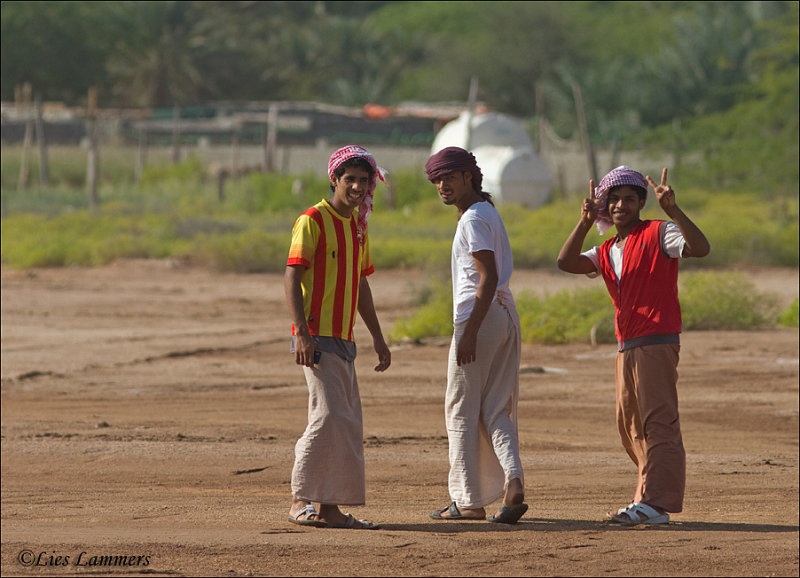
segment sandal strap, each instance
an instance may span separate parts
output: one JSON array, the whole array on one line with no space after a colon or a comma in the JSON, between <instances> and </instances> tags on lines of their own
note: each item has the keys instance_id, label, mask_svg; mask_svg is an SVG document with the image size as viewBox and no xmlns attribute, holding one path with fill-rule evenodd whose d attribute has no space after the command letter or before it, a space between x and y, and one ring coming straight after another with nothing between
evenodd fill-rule
<instances>
[{"instance_id":1,"label":"sandal strap","mask_svg":"<svg viewBox=\"0 0 800 578\"><path fill-rule=\"evenodd\" d=\"M624 513L627 514L632 521L637 523L656 518L662 514L646 503L640 502L631 505Z\"/></svg>"},{"instance_id":2,"label":"sandal strap","mask_svg":"<svg viewBox=\"0 0 800 578\"><path fill-rule=\"evenodd\" d=\"M453 501L448 508L447 508L451 517L456 518L461 516L461 513L457 506L455 501Z\"/></svg>"},{"instance_id":3,"label":"sandal strap","mask_svg":"<svg viewBox=\"0 0 800 578\"><path fill-rule=\"evenodd\" d=\"M319 516L319 514L316 510L313 504L307 504L299 510L295 516L296 519L300 519L302 515L302 519L308 519L312 516L315 515Z\"/></svg>"}]
</instances>

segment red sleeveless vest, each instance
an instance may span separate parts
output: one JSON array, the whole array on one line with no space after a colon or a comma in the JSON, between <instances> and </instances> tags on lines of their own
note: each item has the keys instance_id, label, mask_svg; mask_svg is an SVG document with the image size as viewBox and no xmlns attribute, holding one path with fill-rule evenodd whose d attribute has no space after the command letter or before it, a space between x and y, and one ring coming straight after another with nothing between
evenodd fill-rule
<instances>
[{"instance_id":1,"label":"red sleeveless vest","mask_svg":"<svg viewBox=\"0 0 800 578\"><path fill-rule=\"evenodd\" d=\"M681 333L682 324L677 284L678 272L678 259L670 258L661 246L661 227L666 225L666 221L655 221L647 220L639 224L627 237L623 252L622 276L619 284L609 257L609 251L616 238L610 239L603 243L598 253L602 275L616 310L615 325L617 340L622 342L645 336Z\"/></svg>"}]
</instances>

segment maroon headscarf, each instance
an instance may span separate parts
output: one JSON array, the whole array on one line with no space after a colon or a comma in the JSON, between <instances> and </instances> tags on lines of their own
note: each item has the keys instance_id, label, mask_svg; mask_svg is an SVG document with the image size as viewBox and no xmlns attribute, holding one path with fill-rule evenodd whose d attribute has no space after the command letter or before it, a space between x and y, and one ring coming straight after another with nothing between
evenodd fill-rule
<instances>
[{"instance_id":1,"label":"maroon headscarf","mask_svg":"<svg viewBox=\"0 0 800 578\"><path fill-rule=\"evenodd\" d=\"M473 154L459 147L446 147L430 157L425 166L425 170L429 181L433 182L444 175L454 172L467 171L471 172L473 184L478 193L482 191L482 173Z\"/></svg>"}]
</instances>

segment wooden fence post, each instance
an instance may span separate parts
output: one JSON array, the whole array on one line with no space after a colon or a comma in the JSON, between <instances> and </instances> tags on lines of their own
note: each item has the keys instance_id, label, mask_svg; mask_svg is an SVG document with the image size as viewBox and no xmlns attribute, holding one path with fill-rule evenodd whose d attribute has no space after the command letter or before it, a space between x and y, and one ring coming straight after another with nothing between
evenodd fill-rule
<instances>
[{"instance_id":1,"label":"wooden fence post","mask_svg":"<svg viewBox=\"0 0 800 578\"><path fill-rule=\"evenodd\" d=\"M180 160L181 154L181 147L180 143L181 137L181 108L179 104L175 104L173 110L172 143L172 162L177 164Z\"/></svg>"},{"instance_id":2,"label":"wooden fence post","mask_svg":"<svg viewBox=\"0 0 800 578\"><path fill-rule=\"evenodd\" d=\"M576 110L580 132L580 135L586 157L589 177L597 183L597 169L594 151L589 136L581 90L577 82L572 82L572 89L575 101Z\"/></svg>"},{"instance_id":3,"label":"wooden fence post","mask_svg":"<svg viewBox=\"0 0 800 578\"><path fill-rule=\"evenodd\" d=\"M238 178L239 170L239 156L240 150L239 146L238 129L236 129L232 132L231 139L231 175L234 179Z\"/></svg>"},{"instance_id":4,"label":"wooden fence post","mask_svg":"<svg viewBox=\"0 0 800 578\"><path fill-rule=\"evenodd\" d=\"M140 124L139 129L139 135L137 153L137 160L135 170L135 182L141 184L142 176L147 159L147 154L148 140L147 129Z\"/></svg>"},{"instance_id":5,"label":"wooden fence post","mask_svg":"<svg viewBox=\"0 0 800 578\"><path fill-rule=\"evenodd\" d=\"M47 187L49 183L48 157L44 127L41 94L38 90L35 97L36 133L36 138L38 146L39 156L39 162L40 184L43 187Z\"/></svg>"},{"instance_id":6,"label":"wooden fence post","mask_svg":"<svg viewBox=\"0 0 800 578\"><path fill-rule=\"evenodd\" d=\"M96 211L98 204L97 185L97 181L99 161L99 156L97 144L97 132L96 128L97 120L97 91L96 87L91 87L88 92L87 111L87 128L88 142L87 165L87 185L89 197L89 207L91 211Z\"/></svg>"},{"instance_id":7,"label":"wooden fence post","mask_svg":"<svg viewBox=\"0 0 800 578\"><path fill-rule=\"evenodd\" d=\"M263 171L267 172L272 172L275 168L275 158L277 137L278 107L277 103L270 103L269 107L265 138L264 143Z\"/></svg>"},{"instance_id":8,"label":"wooden fence post","mask_svg":"<svg viewBox=\"0 0 800 578\"><path fill-rule=\"evenodd\" d=\"M18 97L21 113L25 119L25 130L18 185L18 189L21 190L27 187L29 172L29 158L31 145L33 138L33 119L31 113L31 93L32 91L30 83L24 83Z\"/></svg>"}]
</instances>

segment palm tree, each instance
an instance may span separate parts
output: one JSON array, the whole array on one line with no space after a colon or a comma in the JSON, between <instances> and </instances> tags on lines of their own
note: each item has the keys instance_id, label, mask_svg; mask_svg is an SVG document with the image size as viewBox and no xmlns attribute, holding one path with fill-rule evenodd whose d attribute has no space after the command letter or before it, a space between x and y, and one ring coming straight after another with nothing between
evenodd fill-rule
<instances>
[{"instance_id":1,"label":"palm tree","mask_svg":"<svg viewBox=\"0 0 800 578\"><path fill-rule=\"evenodd\" d=\"M205 39L198 33L197 14L193 2L178 1L125 3L119 7L124 12L130 29L127 35L122 35L109 58L108 67L114 82L114 92L122 104L138 106L170 106L183 104L194 101L199 95L201 87L206 80L201 73L199 59Z\"/></svg>"}]
</instances>

